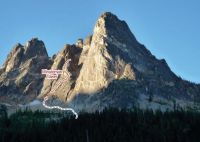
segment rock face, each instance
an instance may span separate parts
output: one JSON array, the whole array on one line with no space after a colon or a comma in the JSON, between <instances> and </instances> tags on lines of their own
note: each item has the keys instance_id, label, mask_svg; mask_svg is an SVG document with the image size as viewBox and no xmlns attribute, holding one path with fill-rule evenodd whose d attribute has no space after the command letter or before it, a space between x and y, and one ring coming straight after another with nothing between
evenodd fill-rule
<instances>
[{"instance_id":1,"label":"rock face","mask_svg":"<svg viewBox=\"0 0 200 142\"><path fill-rule=\"evenodd\" d=\"M3 66L4 69L5 67L5 71L8 72L13 69L19 67L19 65L21 61L21 60L24 50L23 46L21 44L17 44L8 56L6 61Z\"/></svg>"},{"instance_id":2,"label":"rock face","mask_svg":"<svg viewBox=\"0 0 200 142\"><path fill-rule=\"evenodd\" d=\"M97 21L92 35L88 36L85 40L79 39L77 41L74 45L67 45L57 54L50 59L48 56L43 42L37 39L33 39L24 46L18 43L8 56L7 60L0 71L0 97L10 96L11 100L20 100L27 97L30 100L36 97L41 98L45 96L55 96L69 105L77 109L89 111L101 110L106 107L130 108L134 106L157 108L170 108L176 103L181 102L180 105L189 102L200 102L200 86L183 80L172 72L164 59L159 60L146 49L146 47L138 42L126 23L118 18L110 12L106 12L101 15ZM71 58L71 61L68 70L72 75L60 85L57 85L64 79L64 74L60 75L57 80L52 80L44 79L44 75L41 75L41 68L65 70L64 63ZM51 93L52 89L56 87L58 86L55 92ZM17 95L17 97L12 97Z\"/></svg>"},{"instance_id":3,"label":"rock face","mask_svg":"<svg viewBox=\"0 0 200 142\"><path fill-rule=\"evenodd\" d=\"M51 61L49 59L44 43L36 38L34 38L27 42L25 46L23 46L19 44L16 45L8 56L6 61L3 66L2 71L0 75L0 99L7 98L3 100L5 100L8 102L26 102L31 100L35 98L39 94L40 90L42 87L42 83L44 78L41 74L41 70L42 68L46 68L51 65Z\"/></svg>"},{"instance_id":4,"label":"rock face","mask_svg":"<svg viewBox=\"0 0 200 142\"><path fill-rule=\"evenodd\" d=\"M73 88L75 84L75 82L79 74L80 70L78 63L81 51L82 51L81 47L73 45L66 45L55 57L55 58L51 67L51 69L58 70L65 70L64 65L65 62L70 59L71 60L69 65L68 70L71 74L71 77L64 80L64 78L65 78L63 74L59 76L60 77L56 80L51 80L45 79L43 84L43 88L42 88L40 97L48 95L53 96L51 95L59 97L61 100L65 101L67 97ZM53 89L63 80L65 81L56 89L55 93L50 93L52 89Z\"/></svg>"},{"instance_id":5,"label":"rock face","mask_svg":"<svg viewBox=\"0 0 200 142\"><path fill-rule=\"evenodd\" d=\"M117 19L118 18L110 13L106 13L102 15L101 15L97 22L95 26L93 35L91 41L89 45L83 46L83 50L84 48L88 49L87 54L83 54L80 56L85 56L85 61L84 59L82 67L80 73L80 74L76 82L76 85L72 94L69 100L71 100L75 95L80 94L94 94L98 92L102 89L107 87L109 83L116 79L127 78L133 80L135 80L135 71L134 67L131 67L131 63L130 60L126 62L124 57L123 57L118 54L113 54L114 52L112 51L117 51L118 45L117 46L118 43L114 42L115 46L110 46L109 43L112 37L116 36L120 38L118 34L120 31L117 30L118 28L122 30L126 30L127 34L131 34L126 24ZM138 44L135 38L131 35L134 40L133 43L134 45L138 45ZM119 43L119 47L120 46L123 45L124 47L123 43ZM115 23L110 23L110 22L114 22ZM124 36L124 34L121 35ZM128 36L130 35L125 35Z\"/></svg>"},{"instance_id":6,"label":"rock face","mask_svg":"<svg viewBox=\"0 0 200 142\"><path fill-rule=\"evenodd\" d=\"M83 46L83 51L80 58L80 62L83 64L76 82L74 89L68 99L72 106L82 109L84 107L86 111L90 110L93 111L105 108L110 106L115 107L128 107L139 106L144 108L149 106L158 108L164 106L161 105L163 101L169 109L174 105L174 102L181 100L194 101L198 100L200 93L199 85L196 85L183 80L175 75L170 69L164 59L159 60L148 51L145 46L139 43L131 32L128 26L125 22L120 20L114 15L112 13L106 12L100 16L96 23L90 44L86 46ZM180 106L186 104L180 103Z\"/></svg>"}]
</instances>

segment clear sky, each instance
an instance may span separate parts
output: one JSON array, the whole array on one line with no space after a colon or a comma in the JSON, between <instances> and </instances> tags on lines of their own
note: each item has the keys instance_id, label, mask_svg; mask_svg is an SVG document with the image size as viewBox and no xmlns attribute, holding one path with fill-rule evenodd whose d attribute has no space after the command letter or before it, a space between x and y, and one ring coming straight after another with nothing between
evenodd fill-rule
<instances>
[{"instance_id":1,"label":"clear sky","mask_svg":"<svg viewBox=\"0 0 200 142\"><path fill-rule=\"evenodd\" d=\"M125 20L136 37L138 41L145 45L157 58L165 58L172 71L183 78L195 82L200 83L200 0L0 0L0 65L2 65L5 60L7 55L16 43L24 44L33 37L37 37L44 41L50 57L55 53L56 53L68 43L72 44L79 38L83 38L92 33L94 25L97 19L102 12L109 11L114 13L121 19Z\"/></svg>"}]
</instances>

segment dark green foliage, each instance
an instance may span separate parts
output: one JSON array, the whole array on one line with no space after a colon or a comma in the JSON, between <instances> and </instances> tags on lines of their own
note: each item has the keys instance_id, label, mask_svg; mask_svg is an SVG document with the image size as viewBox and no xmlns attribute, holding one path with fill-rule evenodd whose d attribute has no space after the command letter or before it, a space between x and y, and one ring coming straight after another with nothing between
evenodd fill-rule
<instances>
[{"instance_id":1,"label":"dark green foliage","mask_svg":"<svg viewBox=\"0 0 200 142\"><path fill-rule=\"evenodd\" d=\"M8 121L7 108L5 105L0 105L0 131L1 129L1 128L6 126L9 120Z\"/></svg>"},{"instance_id":2,"label":"dark green foliage","mask_svg":"<svg viewBox=\"0 0 200 142\"><path fill-rule=\"evenodd\" d=\"M151 94L149 94L149 98L148 101L151 102L153 101L153 95Z\"/></svg>"},{"instance_id":3,"label":"dark green foliage","mask_svg":"<svg viewBox=\"0 0 200 142\"><path fill-rule=\"evenodd\" d=\"M6 119L1 117L0 126L0 141L7 142L55 142L65 142L63 141L72 142L140 142L200 142L200 136L199 134L200 130L200 113L194 112L176 110L172 112L166 112L147 110L134 109L133 111L127 110L105 109L102 113L97 112L92 114L85 113L80 114L77 120L72 116L61 118L62 114L56 114L45 112L35 111L37 112L25 111L26 112L19 111L8 118L7 117L5 122L1 120ZM54 118L58 115L60 119L47 119L47 118L51 118L52 114Z\"/></svg>"},{"instance_id":4,"label":"dark green foliage","mask_svg":"<svg viewBox=\"0 0 200 142\"><path fill-rule=\"evenodd\" d=\"M0 117L3 118L7 118L7 107L4 105L0 105Z\"/></svg>"}]
</instances>

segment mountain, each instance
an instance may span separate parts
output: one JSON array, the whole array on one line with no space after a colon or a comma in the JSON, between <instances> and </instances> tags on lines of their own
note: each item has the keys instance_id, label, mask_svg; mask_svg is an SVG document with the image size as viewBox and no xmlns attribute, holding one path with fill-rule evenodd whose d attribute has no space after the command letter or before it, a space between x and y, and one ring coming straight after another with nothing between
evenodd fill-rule
<instances>
[{"instance_id":1,"label":"mountain","mask_svg":"<svg viewBox=\"0 0 200 142\"><path fill-rule=\"evenodd\" d=\"M44 78L41 74L41 69L43 68L47 68L52 65L51 61L48 56L44 43L36 38L34 38L29 41L23 47L21 44L17 44L12 50L8 56L0 71L0 97L1 101L18 103L19 102L27 102L32 100L36 98L39 94L40 90L41 90Z\"/></svg>"},{"instance_id":2,"label":"mountain","mask_svg":"<svg viewBox=\"0 0 200 142\"><path fill-rule=\"evenodd\" d=\"M129 108L137 106L142 108L165 109L171 109L176 106L184 107L188 107L194 104L198 104L200 100L200 85L183 80L172 72L164 59L158 59L142 44L138 42L126 23L110 12L104 12L98 19L95 25L93 33L84 40L80 39L73 45L68 44L58 53L51 58L48 56L43 42L35 38L30 41L24 46L18 43L8 56L6 61L0 71L0 99L6 101L23 102L27 102L37 98L41 99L45 96L52 96L52 100L59 104L58 99L67 103L65 104L79 110L89 111L101 110L106 107ZM64 80L60 86L59 83L65 78L63 73L55 80L50 80L41 74L41 69L66 70L64 63L70 59L71 61L67 69L71 75L68 79ZM58 86L55 92L51 93L52 89Z\"/></svg>"}]
</instances>

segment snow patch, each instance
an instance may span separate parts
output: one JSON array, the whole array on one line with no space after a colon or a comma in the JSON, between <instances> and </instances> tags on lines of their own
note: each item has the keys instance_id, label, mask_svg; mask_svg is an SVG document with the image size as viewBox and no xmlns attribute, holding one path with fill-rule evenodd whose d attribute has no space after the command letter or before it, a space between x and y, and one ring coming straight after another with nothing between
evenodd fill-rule
<instances>
[{"instance_id":1,"label":"snow patch","mask_svg":"<svg viewBox=\"0 0 200 142\"><path fill-rule=\"evenodd\" d=\"M41 101L37 100L33 100L33 101L27 104L26 106L34 106L41 105L43 103Z\"/></svg>"}]
</instances>

